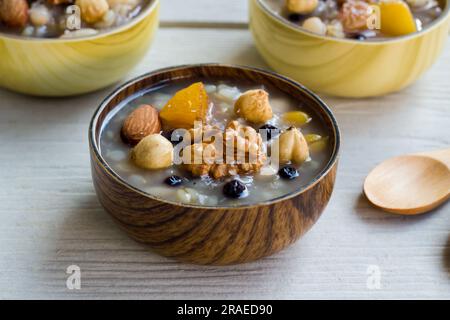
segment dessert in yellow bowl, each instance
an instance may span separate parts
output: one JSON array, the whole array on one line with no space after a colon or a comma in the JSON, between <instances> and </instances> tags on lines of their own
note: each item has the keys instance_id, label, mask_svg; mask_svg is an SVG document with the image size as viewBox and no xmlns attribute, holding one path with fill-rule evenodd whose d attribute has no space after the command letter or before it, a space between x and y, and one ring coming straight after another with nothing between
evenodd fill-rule
<instances>
[{"instance_id":1,"label":"dessert in yellow bowl","mask_svg":"<svg viewBox=\"0 0 450 320\"><path fill-rule=\"evenodd\" d=\"M316 91L331 95L347 97L364 97L377 96L400 90L413 82L435 62L448 38L450 19L448 0L391 0L371 1L347 0L343 1L329 0L325 1L309 0L250 0L250 25L257 49L266 61L273 69L298 81ZM381 17L375 31L366 29L366 23L370 23L371 14L378 14L374 9L372 13L365 7L373 5L381 9ZM358 14L367 15L362 20ZM325 5L330 7L318 9Z\"/></svg>"},{"instance_id":2,"label":"dessert in yellow bowl","mask_svg":"<svg viewBox=\"0 0 450 320\"><path fill-rule=\"evenodd\" d=\"M153 39L159 24L159 0L77 0L71 8L66 8L71 2L59 0L38 1L29 6L25 0L21 11L20 0L8 6L8 0L0 0L0 86L16 92L39 96L67 96L81 94L101 89L118 81L143 58ZM81 13L81 29L58 33L62 19L66 22L69 13ZM93 13L101 13L97 19ZM77 11L78 4L82 11Z\"/></svg>"}]
</instances>

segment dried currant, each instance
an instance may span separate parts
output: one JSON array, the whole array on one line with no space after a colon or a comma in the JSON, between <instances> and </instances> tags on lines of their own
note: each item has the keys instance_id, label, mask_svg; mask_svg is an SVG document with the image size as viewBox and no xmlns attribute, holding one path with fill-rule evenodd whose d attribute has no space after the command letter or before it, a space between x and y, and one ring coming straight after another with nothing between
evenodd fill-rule
<instances>
[{"instance_id":1,"label":"dried currant","mask_svg":"<svg viewBox=\"0 0 450 320\"><path fill-rule=\"evenodd\" d=\"M182 184L183 180L181 177L175 175L167 177L164 181L164 183L169 186L174 187L178 186Z\"/></svg>"},{"instance_id":2,"label":"dried currant","mask_svg":"<svg viewBox=\"0 0 450 320\"><path fill-rule=\"evenodd\" d=\"M229 198L238 199L244 198L248 196L249 195L248 190L246 185L238 180L232 180L224 185L223 190L224 195Z\"/></svg>"},{"instance_id":3,"label":"dried currant","mask_svg":"<svg viewBox=\"0 0 450 320\"><path fill-rule=\"evenodd\" d=\"M288 180L292 180L297 178L298 176L299 178L299 173L297 169L291 166L284 166L279 170L279 174L281 178Z\"/></svg>"}]
</instances>

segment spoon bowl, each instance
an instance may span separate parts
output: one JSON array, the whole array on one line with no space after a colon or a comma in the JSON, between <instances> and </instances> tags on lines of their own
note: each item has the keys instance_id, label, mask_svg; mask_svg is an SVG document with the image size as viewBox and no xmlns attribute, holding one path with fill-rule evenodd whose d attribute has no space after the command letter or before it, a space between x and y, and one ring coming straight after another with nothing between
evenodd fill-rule
<instances>
[{"instance_id":1,"label":"spoon bowl","mask_svg":"<svg viewBox=\"0 0 450 320\"><path fill-rule=\"evenodd\" d=\"M364 184L364 193L372 204L388 212L410 215L425 213L437 207L450 198L450 169L447 163L448 150L426 154L406 155L390 159L377 166L367 177ZM445 158L443 162L442 156Z\"/></svg>"}]
</instances>

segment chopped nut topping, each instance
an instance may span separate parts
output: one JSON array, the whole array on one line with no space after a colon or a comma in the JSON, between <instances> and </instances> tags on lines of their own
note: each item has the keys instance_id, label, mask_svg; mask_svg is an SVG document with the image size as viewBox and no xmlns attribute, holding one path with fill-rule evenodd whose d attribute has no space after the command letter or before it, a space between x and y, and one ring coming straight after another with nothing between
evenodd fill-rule
<instances>
[{"instance_id":1,"label":"chopped nut topping","mask_svg":"<svg viewBox=\"0 0 450 320\"><path fill-rule=\"evenodd\" d=\"M193 144L183 149L183 160L185 164L185 168L195 176L200 176L209 175L215 179L219 179L228 176L258 172L264 164L266 157L263 148L261 135L251 127L239 124L237 121L232 121L228 125L224 132L222 131L220 136L215 135L214 141L207 143L200 143L191 137ZM190 130L193 134L195 129L197 134L201 136L208 132L213 132L217 133L219 129L207 125L204 129L199 128ZM190 160L184 157L187 152L191 155ZM223 139L216 139L219 137Z\"/></svg>"},{"instance_id":2,"label":"chopped nut topping","mask_svg":"<svg viewBox=\"0 0 450 320\"><path fill-rule=\"evenodd\" d=\"M258 90L251 90L247 91L241 95L235 104L234 109L236 115L243 118L248 121L254 123L263 123L269 120L273 117L273 113L272 108L269 101L269 94L265 91L260 89Z\"/></svg>"}]
</instances>

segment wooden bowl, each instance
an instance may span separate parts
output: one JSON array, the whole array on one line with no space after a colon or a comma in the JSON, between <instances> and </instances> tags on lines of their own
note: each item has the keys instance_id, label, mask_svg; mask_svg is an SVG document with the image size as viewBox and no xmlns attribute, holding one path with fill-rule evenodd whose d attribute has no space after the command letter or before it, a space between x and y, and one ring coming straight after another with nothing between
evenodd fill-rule
<instances>
[{"instance_id":1,"label":"wooden bowl","mask_svg":"<svg viewBox=\"0 0 450 320\"><path fill-rule=\"evenodd\" d=\"M364 97L377 96L400 90L417 80L437 59L448 39L450 20L449 0L439 0L443 5L443 11L441 16L429 26L422 31L405 36L379 41L362 41L324 36L320 36L307 31L287 21L272 11L263 0L250 0L250 28L252 32L256 47L264 59L275 71L292 78L316 91L336 96L349 97Z\"/></svg>"},{"instance_id":2,"label":"wooden bowl","mask_svg":"<svg viewBox=\"0 0 450 320\"><path fill-rule=\"evenodd\" d=\"M148 4L139 15L126 24L106 32L101 32L97 35L70 39L45 39L26 37L0 33L0 86L17 92L38 96L68 96L81 94L101 89L122 79L145 55L154 38L159 22L159 0L147 0Z\"/></svg>"},{"instance_id":3,"label":"wooden bowl","mask_svg":"<svg viewBox=\"0 0 450 320\"><path fill-rule=\"evenodd\" d=\"M133 239L146 244L162 255L193 263L222 265L248 262L270 255L281 250L294 242L315 224L328 202L333 190L335 180L340 140L339 130L335 119L331 111L317 96L301 85L282 76L266 71L252 68L213 64L203 65L183 66L165 69L146 74L127 83L117 89L103 101L93 116L89 131L90 150L93 181L100 202L105 209L115 220ZM109 167L99 151L99 136L108 116L120 102L141 91L169 82L183 81L187 79L204 81L215 79L227 80L234 79L268 87L274 87L302 102L304 106L315 111L328 130L332 151L329 161L323 170L304 187L295 192L276 199L250 206L230 207L205 207L172 202L160 199L135 188L125 182Z\"/></svg>"}]
</instances>

